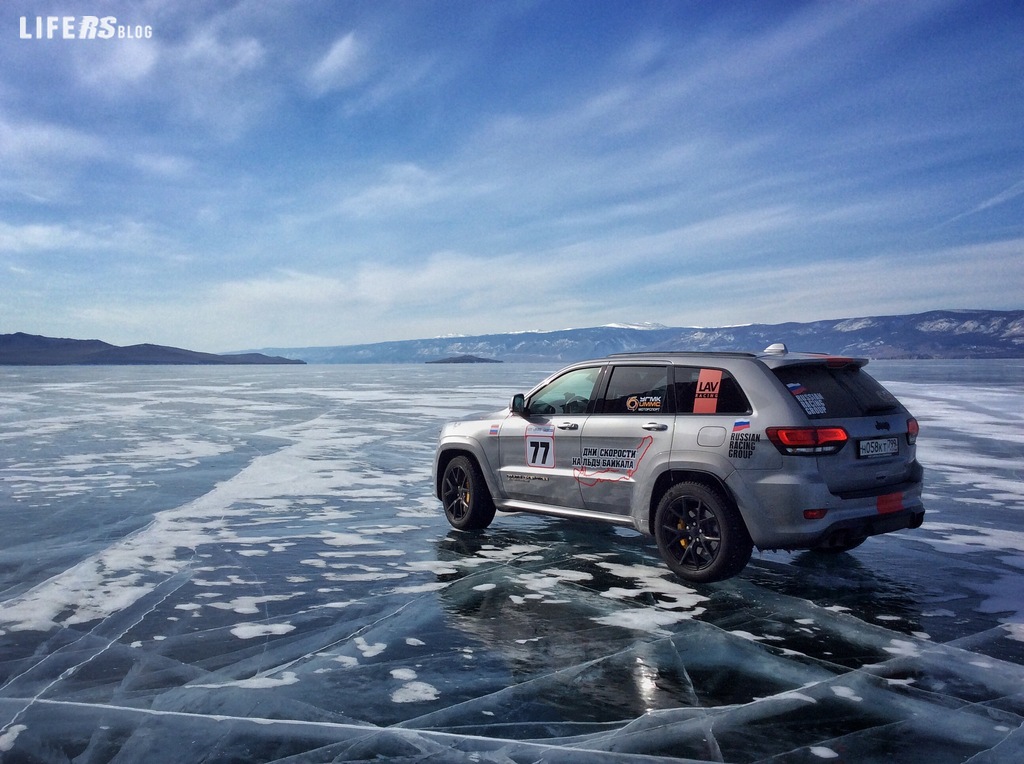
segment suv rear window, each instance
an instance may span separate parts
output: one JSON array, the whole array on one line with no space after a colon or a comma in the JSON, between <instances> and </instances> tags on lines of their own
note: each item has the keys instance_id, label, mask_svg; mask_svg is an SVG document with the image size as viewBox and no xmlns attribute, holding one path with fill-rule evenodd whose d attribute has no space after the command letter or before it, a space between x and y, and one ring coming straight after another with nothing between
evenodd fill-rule
<instances>
[{"instance_id":1,"label":"suv rear window","mask_svg":"<svg viewBox=\"0 0 1024 764\"><path fill-rule=\"evenodd\" d=\"M820 365L794 365L780 367L773 370L775 374L802 406L808 417L813 419L869 416L892 411L898 408L899 404L896 398L868 374L855 366L832 368Z\"/></svg>"}]
</instances>

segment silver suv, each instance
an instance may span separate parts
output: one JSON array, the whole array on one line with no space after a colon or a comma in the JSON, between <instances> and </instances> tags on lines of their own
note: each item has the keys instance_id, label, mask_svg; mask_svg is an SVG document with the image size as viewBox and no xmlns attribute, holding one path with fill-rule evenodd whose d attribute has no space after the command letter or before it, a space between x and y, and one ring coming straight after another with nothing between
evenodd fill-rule
<instances>
[{"instance_id":1,"label":"silver suv","mask_svg":"<svg viewBox=\"0 0 1024 764\"><path fill-rule=\"evenodd\" d=\"M922 468L916 459L917 422L891 393L863 371L867 359L790 352L779 343L760 353L628 353L576 364L557 372L525 395L515 394L508 408L482 419L446 423L441 433L434 461L434 487L452 527L468 530L488 527L497 510L527 512L630 526L654 536L661 556L673 572L686 581L709 582L734 576L747 564L753 549L815 549L832 552L852 550L869 536L922 525Z\"/></svg>"}]
</instances>

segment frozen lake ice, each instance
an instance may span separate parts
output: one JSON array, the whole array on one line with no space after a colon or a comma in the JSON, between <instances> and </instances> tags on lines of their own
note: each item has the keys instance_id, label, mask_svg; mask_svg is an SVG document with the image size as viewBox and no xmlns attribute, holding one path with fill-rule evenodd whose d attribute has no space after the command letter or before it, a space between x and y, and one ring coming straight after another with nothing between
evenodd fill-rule
<instances>
[{"instance_id":1,"label":"frozen lake ice","mask_svg":"<svg viewBox=\"0 0 1024 764\"><path fill-rule=\"evenodd\" d=\"M585 762L682 760L738 762L1020 762L1024 753L1024 362L875 362L867 368L905 402L923 425L918 454L926 469L926 518L923 528L874 538L850 554L757 553L740 577L707 586L683 585L662 565L652 541L629 530L502 513L484 533L451 530L429 488L432 451L442 421L498 408L555 368L534 365L0 368L0 760L6 762L359 761Z\"/></svg>"}]
</instances>

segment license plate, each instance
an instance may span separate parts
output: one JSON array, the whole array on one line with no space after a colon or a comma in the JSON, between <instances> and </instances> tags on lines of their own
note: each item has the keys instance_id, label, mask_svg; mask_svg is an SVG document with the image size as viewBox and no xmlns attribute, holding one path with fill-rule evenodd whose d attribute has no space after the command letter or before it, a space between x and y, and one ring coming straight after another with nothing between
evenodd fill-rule
<instances>
[{"instance_id":1,"label":"license plate","mask_svg":"<svg viewBox=\"0 0 1024 764\"><path fill-rule=\"evenodd\" d=\"M883 438L864 440L859 441L859 458L873 458L896 455L899 451L898 438L893 437L889 438Z\"/></svg>"}]
</instances>

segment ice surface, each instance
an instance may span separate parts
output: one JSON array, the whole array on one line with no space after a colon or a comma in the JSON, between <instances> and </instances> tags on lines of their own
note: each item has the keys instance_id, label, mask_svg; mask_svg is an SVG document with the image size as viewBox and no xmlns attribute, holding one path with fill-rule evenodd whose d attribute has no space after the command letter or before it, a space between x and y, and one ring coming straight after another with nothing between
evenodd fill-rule
<instances>
[{"instance_id":1,"label":"ice surface","mask_svg":"<svg viewBox=\"0 0 1024 764\"><path fill-rule=\"evenodd\" d=\"M430 460L441 421L497 408L552 370L533 366L8 369L0 372L0 597L0 760L6 762L349 761L599 762L606 761L1024 761L1024 389L1021 363L890 363L870 366L921 420L920 457L927 467L927 516L923 528L870 540L851 554L757 553L740 577L709 586L685 586L670 575L649 540L629 530L500 513L487 532L461 533L449 528L430 489Z\"/></svg>"}]
</instances>

